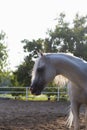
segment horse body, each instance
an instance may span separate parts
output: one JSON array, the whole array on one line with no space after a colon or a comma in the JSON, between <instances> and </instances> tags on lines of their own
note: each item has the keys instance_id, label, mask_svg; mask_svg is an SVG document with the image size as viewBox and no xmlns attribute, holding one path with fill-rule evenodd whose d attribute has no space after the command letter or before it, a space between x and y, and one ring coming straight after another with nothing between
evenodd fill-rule
<instances>
[{"instance_id":1,"label":"horse body","mask_svg":"<svg viewBox=\"0 0 87 130\"><path fill-rule=\"evenodd\" d=\"M31 91L34 94L39 95L43 89L45 85L51 81L55 78L55 76L60 74L68 78L70 81L68 86L69 90L69 95L71 103L71 112L70 112L73 118L72 119L68 124L70 128L72 124L72 121L74 121L74 130L80 130L79 119L79 109L81 104L87 104L87 62L81 59L74 56L73 56L66 54L60 53L58 54L49 54L41 56L37 61L34 66L34 68L32 76ZM86 118L87 120L87 117Z\"/></svg>"}]
</instances>

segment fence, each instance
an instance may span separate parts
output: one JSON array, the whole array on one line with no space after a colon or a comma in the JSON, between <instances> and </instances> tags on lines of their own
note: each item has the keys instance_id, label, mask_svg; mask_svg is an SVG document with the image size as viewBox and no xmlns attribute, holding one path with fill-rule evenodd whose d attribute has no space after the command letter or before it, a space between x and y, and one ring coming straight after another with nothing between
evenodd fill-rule
<instances>
[{"instance_id":1,"label":"fence","mask_svg":"<svg viewBox=\"0 0 87 130\"><path fill-rule=\"evenodd\" d=\"M14 97L18 97L15 95L20 95L21 94L25 96L26 100L29 100L27 99L32 98L32 95L30 94L29 87L0 87L0 97L3 97L1 98L6 97L6 95L10 94L14 96ZM42 94L47 95L48 95L49 98L49 95L56 95L56 98L58 102L60 100L60 96L63 95L67 95L67 91L64 90L66 89L62 89L62 92L60 87L46 87L42 93ZM49 91L50 88L51 91Z\"/></svg>"}]
</instances>

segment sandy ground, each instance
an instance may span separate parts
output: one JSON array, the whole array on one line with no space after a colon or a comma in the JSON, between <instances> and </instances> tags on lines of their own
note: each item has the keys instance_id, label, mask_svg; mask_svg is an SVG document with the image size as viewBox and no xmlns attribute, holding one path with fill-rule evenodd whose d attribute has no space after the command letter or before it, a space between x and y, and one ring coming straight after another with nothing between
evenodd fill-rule
<instances>
[{"instance_id":1,"label":"sandy ground","mask_svg":"<svg viewBox=\"0 0 87 130\"><path fill-rule=\"evenodd\" d=\"M36 102L26 101L10 100L6 100L0 99L0 130L68 130L68 129L65 124L66 122L66 111L69 104L68 102ZM84 125L83 114L81 114L81 120L80 118L81 124L81 130L84 130ZM70 129L73 130L73 127Z\"/></svg>"}]
</instances>

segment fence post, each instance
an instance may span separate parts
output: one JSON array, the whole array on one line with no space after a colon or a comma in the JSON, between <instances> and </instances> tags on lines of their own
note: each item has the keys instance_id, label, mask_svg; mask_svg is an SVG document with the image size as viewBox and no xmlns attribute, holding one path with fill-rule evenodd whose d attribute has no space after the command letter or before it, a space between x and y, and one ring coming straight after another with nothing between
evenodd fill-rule
<instances>
[{"instance_id":1,"label":"fence post","mask_svg":"<svg viewBox=\"0 0 87 130\"><path fill-rule=\"evenodd\" d=\"M57 97L57 101L59 101L60 97L59 87L58 86Z\"/></svg>"},{"instance_id":2,"label":"fence post","mask_svg":"<svg viewBox=\"0 0 87 130\"><path fill-rule=\"evenodd\" d=\"M26 87L26 102L28 99L28 87Z\"/></svg>"}]
</instances>

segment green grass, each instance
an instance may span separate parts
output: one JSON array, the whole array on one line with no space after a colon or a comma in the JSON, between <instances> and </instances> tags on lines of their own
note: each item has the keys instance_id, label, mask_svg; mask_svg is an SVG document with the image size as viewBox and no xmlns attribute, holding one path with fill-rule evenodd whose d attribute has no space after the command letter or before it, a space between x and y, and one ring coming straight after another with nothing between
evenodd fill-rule
<instances>
[{"instance_id":1,"label":"green grass","mask_svg":"<svg viewBox=\"0 0 87 130\"><path fill-rule=\"evenodd\" d=\"M35 95L29 95L29 98L28 96L27 100L38 101L46 101L47 100L47 96L45 95L33 96ZM4 98L17 99L22 100L26 100L26 96L18 95L20 96L13 96L10 94L0 94L1 99L3 97Z\"/></svg>"},{"instance_id":2,"label":"green grass","mask_svg":"<svg viewBox=\"0 0 87 130\"><path fill-rule=\"evenodd\" d=\"M15 97L10 94L0 94L0 98L4 97L2 98L8 98L15 99Z\"/></svg>"},{"instance_id":3,"label":"green grass","mask_svg":"<svg viewBox=\"0 0 87 130\"><path fill-rule=\"evenodd\" d=\"M43 94L39 95L40 96L35 96L30 94L27 96L29 96L26 100L26 94L25 96L21 95L17 96L13 96L10 94L0 94L0 97L13 99L22 100L36 101L47 101L48 100L48 96ZM67 101L68 100L68 96L66 95L60 95L60 100L64 100ZM53 101L58 100L56 99L57 97L55 95L54 96L50 96L50 100Z\"/></svg>"},{"instance_id":4,"label":"green grass","mask_svg":"<svg viewBox=\"0 0 87 130\"><path fill-rule=\"evenodd\" d=\"M48 99L47 96L42 94L43 95L36 96L30 95L29 100L36 101L46 101Z\"/></svg>"}]
</instances>

